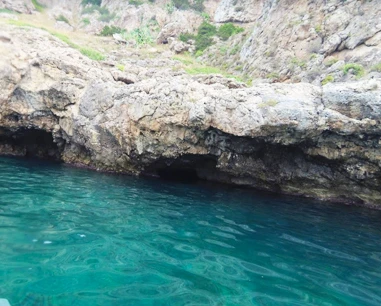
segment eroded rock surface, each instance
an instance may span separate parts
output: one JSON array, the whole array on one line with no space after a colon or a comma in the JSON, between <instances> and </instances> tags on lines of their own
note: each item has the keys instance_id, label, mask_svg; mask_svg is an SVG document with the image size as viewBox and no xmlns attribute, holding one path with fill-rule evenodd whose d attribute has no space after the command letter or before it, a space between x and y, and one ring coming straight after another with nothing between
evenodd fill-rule
<instances>
[{"instance_id":1,"label":"eroded rock surface","mask_svg":"<svg viewBox=\"0 0 381 306\"><path fill-rule=\"evenodd\" d=\"M233 37L227 42L221 42L211 47L204 52L203 60L211 65L225 67L232 71L241 71L254 78L260 78L278 82L307 82L319 85L328 76L331 81L339 82L356 80L359 76L352 73L344 73L343 66L350 63L360 65L367 71L371 71L375 65L381 62L381 0L368 1L346 0L318 0L314 1L304 0L221 0L214 17L215 22L223 22L234 21L243 23L248 32ZM381 77L381 72L373 72L364 78ZM336 61L341 64L335 66Z\"/></svg>"},{"instance_id":2,"label":"eroded rock surface","mask_svg":"<svg viewBox=\"0 0 381 306\"><path fill-rule=\"evenodd\" d=\"M228 82L218 81L219 77L191 77L170 67L169 59L153 59L151 64L131 61L123 73L134 76L133 82L125 82L112 66L92 61L42 30L15 28L5 25L1 35L10 39L0 40L0 152L4 154L35 155L102 170L161 176L192 176L208 180L279 192L381 207L381 135L380 120L381 98L381 78L360 82L329 84L323 87L304 83L294 84L257 84L253 87L233 86Z\"/></svg>"},{"instance_id":3,"label":"eroded rock surface","mask_svg":"<svg viewBox=\"0 0 381 306\"><path fill-rule=\"evenodd\" d=\"M34 8L30 0L0 0L0 9L6 9L12 11L18 12L19 13L23 13L30 14L33 10Z\"/></svg>"}]
</instances>

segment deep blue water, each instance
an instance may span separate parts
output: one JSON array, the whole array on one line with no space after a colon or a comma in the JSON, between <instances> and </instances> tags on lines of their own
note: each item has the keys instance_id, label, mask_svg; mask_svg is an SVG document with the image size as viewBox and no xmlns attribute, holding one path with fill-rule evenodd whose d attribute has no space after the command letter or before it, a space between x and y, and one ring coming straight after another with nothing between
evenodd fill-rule
<instances>
[{"instance_id":1,"label":"deep blue water","mask_svg":"<svg viewBox=\"0 0 381 306\"><path fill-rule=\"evenodd\" d=\"M270 196L224 186L192 185L122 176L115 176L48 163L7 158L0 158L0 298L6 298L14 305L264 305L381 305L381 212L362 208L318 203L303 199Z\"/></svg>"}]
</instances>

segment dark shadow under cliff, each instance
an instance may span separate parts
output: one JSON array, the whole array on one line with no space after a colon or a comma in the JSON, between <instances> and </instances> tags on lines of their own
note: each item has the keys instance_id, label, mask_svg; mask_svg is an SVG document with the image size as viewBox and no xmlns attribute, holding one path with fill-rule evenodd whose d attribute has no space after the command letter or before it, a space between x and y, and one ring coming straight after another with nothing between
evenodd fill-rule
<instances>
[{"instance_id":1,"label":"dark shadow under cliff","mask_svg":"<svg viewBox=\"0 0 381 306\"><path fill-rule=\"evenodd\" d=\"M0 128L0 153L4 155L11 155L27 157L34 157L57 161L61 160L61 155L62 151L53 138L52 134L44 130L32 128L19 128L12 130L13 129Z\"/></svg>"}]
</instances>

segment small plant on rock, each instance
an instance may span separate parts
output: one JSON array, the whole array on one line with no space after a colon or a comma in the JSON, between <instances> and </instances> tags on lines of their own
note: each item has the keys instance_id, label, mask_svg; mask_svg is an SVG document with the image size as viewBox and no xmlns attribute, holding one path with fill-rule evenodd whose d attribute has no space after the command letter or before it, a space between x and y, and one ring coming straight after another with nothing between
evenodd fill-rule
<instances>
[{"instance_id":1,"label":"small plant on rock","mask_svg":"<svg viewBox=\"0 0 381 306\"><path fill-rule=\"evenodd\" d=\"M317 58L317 54L316 53L312 53L310 56L310 60L316 59Z\"/></svg>"},{"instance_id":2,"label":"small plant on rock","mask_svg":"<svg viewBox=\"0 0 381 306\"><path fill-rule=\"evenodd\" d=\"M349 64L345 64L342 68L342 72L343 70L344 75L346 75L350 72L358 78L362 78L360 77L364 76L365 72L364 68L361 65L353 63L347 63Z\"/></svg>"},{"instance_id":3,"label":"small plant on rock","mask_svg":"<svg viewBox=\"0 0 381 306\"><path fill-rule=\"evenodd\" d=\"M32 0L32 3L35 8L38 12L43 12L45 8L46 7L37 0Z\"/></svg>"},{"instance_id":4,"label":"small plant on rock","mask_svg":"<svg viewBox=\"0 0 381 306\"><path fill-rule=\"evenodd\" d=\"M244 31L244 28L235 26L233 23L227 23L221 26L220 26L217 32L217 34L222 40L226 40L233 35L237 34Z\"/></svg>"},{"instance_id":5,"label":"small plant on rock","mask_svg":"<svg viewBox=\"0 0 381 306\"><path fill-rule=\"evenodd\" d=\"M381 74L381 62L377 64L373 66L372 65L371 71L380 72Z\"/></svg>"},{"instance_id":6,"label":"small plant on rock","mask_svg":"<svg viewBox=\"0 0 381 306\"><path fill-rule=\"evenodd\" d=\"M174 4L171 2L169 3L167 3L165 7L166 10L168 14L172 14L174 12L175 8Z\"/></svg>"},{"instance_id":7,"label":"small plant on rock","mask_svg":"<svg viewBox=\"0 0 381 306\"><path fill-rule=\"evenodd\" d=\"M201 17L202 17L204 21L209 22L210 22L210 18L211 19L209 14L205 12L203 12L201 13Z\"/></svg>"},{"instance_id":8,"label":"small plant on rock","mask_svg":"<svg viewBox=\"0 0 381 306\"><path fill-rule=\"evenodd\" d=\"M298 59L300 58L295 57L291 59L291 64L298 67L303 68L307 67L306 66L306 63L302 60Z\"/></svg>"},{"instance_id":9,"label":"small plant on rock","mask_svg":"<svg viewBox=\"0 0 381 306\"><path fill-rule=\"evenodd\" d=\"M68 19L64 16L62 14L60 15L56 18L56 21L61 21L66 23L70 25L70 23Z\"/></svg>"},{"instance_id":10,"label":"small plant on rock","mask_svg":"<svg viewBox=\"0 0 381 306\"><path fill-rule=\"evenodd\" d=\"M325 66L329 67L333 65L338 62L338 59L334 58L332 58L326 62L325 65Z\"/></svg>"},{"instance_id":11,"label":"small plant on rock","mask_svg":"<svg viewBox=\"0 0 381 306\"><path fill-rule=\"evenodd\" d=\"M186 33L181 33L179 37L180 41L187 43L189 40L193 40L195 39L195 35L188 32Z\"/></svg>"},{"instance_id":12,"label":"small plant on rock","mask_svg":"<svg viewBox=\"0 0 381 306\"><path fill-rule=\"evenodd\" d=\"M100 6L102 2L102 0L82 0L82 5L92 4L93 5Z\"/></svg>"},{"instance_id":13,"label":"small plant on rock","mask_svg":"<svg viewBox=\"0 0 381 306\"><path fill-rule=\"evenodd\" d=\"M89 18L84 18L83 17L82 22L85 26L90 25L90 23L91 23Z\"/></svg>"},{"instance_id":14,"label":"small plant on rock","mask_svg":"<svg viewBox=\"0 0 381 306\"><path fill-rule=\"evenodd\" d=\"M122 33L123 30L121 28L114 26L108 26L106 25L102 30L100 33L101 36L112 36L113 34Z\"/></svg>"},{"instance_id":15,"label":"small plant on rock","mask_svg":"<svg viewBox=\"0 0 381 306\"><path fill-rule=\"evenodd\" d=\"M267 73L266 78L271 79L279 79L280 76L279 75L277 72L272 72L268 74Z\"/></svg>"},{"instance_id":16,"label":"small plant on rock","mask_svg":"<svg viewBox=\"0 0 381 306\"><path fill-rule=\"evenodd\" d=\"M278 101L273 99L269 99L271 100L268 100L264 102L259 104L258 107L261 108L273 107L277 105L280 102Z\"/></svg>"},{"instance_id":17,"label":"small plant on rock","mask_svg":"<svg viewBox=\"0 0 381 306\"><path fill-rule=\"evenodd\" d=\"M104 60L105 58L105 56L101 53L92 49L86 48L80 48L79 51L85 56L93 60L100 61Z\"/></svg>"},{"instance_id":18,"label":"small plant on rock","mask_svg":"<svg viewBox=\"0 0 381 306\"><path fill-rule=\"evenodd\" d=\"M334 82L334 77L331 75L327 75L321 82L322 85L325 85L329 83Z\"/></svg>"},{"instance_id":19,"label":"small plant on rock","mask_svg":"<svg viewBox=\"0 0 381 306\"><path fill-rule=\"evenodd\" d=\"M150 30L148 26L142 26L131 31L122 33L124 39L128 40L132 40L136 42L137 45L145 45L153 43L154 40Z\"/></svg>"},{"instance_id":20,"label":"small plant on rock","mask_svg":"<svg viewBox=\"0 0 381 306\"><path fill-rule=\"evenodd\" d=\"M235 55L239 52L241 48L240 45L236 45L230 50L230 54L233 55Z\"/></svg>"},{"instance_id":21,"label":"small plant on rock","mask_svg":"<svg viewBox=\"0 0 381 306\"><path fill-rule=\"evenodd\" d=\"M139 6L143 4L144 2L140 0L129 0L129 4L136 6Z\"/></svg>"}]
</instances>

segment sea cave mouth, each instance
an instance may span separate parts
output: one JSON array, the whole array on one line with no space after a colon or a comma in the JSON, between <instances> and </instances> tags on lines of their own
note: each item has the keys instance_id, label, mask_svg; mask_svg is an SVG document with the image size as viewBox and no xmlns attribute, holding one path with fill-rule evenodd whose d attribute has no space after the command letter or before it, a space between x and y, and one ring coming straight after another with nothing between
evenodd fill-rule
<instances>
[{"instance_id":1,"label":"sea cave mouth","mask_svg":"<svg viewBox=\"0 0 381 306\"><path fill-rule=\"evenodd\" d=\"M175 181L183 183L195 183L201 180L207 180L211 173L214 173L216 170L217 161L214 156L205 155L196 155L186 154L174 159L163 159L155 162L145 169L143 173L145 175L158 177L159 178L165 180Z\"/></svg>"},{"instance_id":2,"label":"sea cave mouth","mask_svg":"<svg viewBox=\"0 0 381 306\"><path fill-rule=\"evenodd\" d=\"M27 158L38 158L55 161L60 161L62 151L61 146L55 142L52 133L46 131L41 129L31 128L22 128L14 129L0 128L0 153L4 155L8 155L21 156Z\"/></svg>"}]
</instances>

